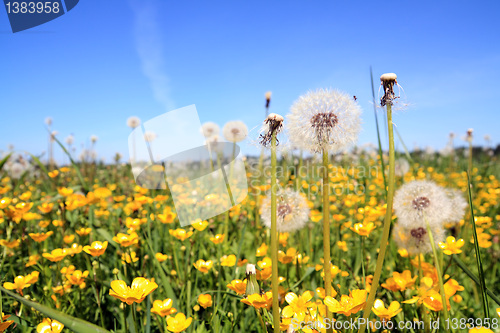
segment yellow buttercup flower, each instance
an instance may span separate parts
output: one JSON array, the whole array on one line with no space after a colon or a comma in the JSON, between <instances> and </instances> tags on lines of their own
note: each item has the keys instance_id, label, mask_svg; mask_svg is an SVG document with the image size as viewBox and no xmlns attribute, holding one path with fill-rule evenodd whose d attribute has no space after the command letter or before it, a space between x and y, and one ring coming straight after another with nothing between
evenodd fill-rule
<instances>
[{"instance_id":1,"label":"yellow buttercup flower","mask_svg":"<svg viewBox=\"0 0 500 333\"><path fill-rule=\"evenodd\" d=\"M181 332L185 330L191 325L192 319L191 317L188 318L187 319L183 313L179 313L174 317L168 317L167 320L167 330L168 330L175 333Z\"/></svg>"},{"instance_id":2,"label":"yellow buttercup flower","mask_svg":"<svg viewBox=\"0 0 500 333\"><path fill-rule=\"evenodd\" d=\"M4 209L8 207L12 201L12 199L7 197L5 197L0 199L0 209Z\"/></svg>"},{"instance_id":3,"label":"yellow buttercup flower","mask_svg":"<svg viewBox=\"0 0 500 333\"><path fill-rule=\"evenodd\" d=\"M45 233L29 233L29 236L36 242L42 242L44 241L53 234L53 231L49 231Z\"/></svg>"},{"instance_id":4,"label":"yellow buttercup flower","mask_svg":"<svg viewBox=\"0 0 500 333\"><path fill-rule=\"evenodd\" d=\"M292 247L293 248L289 248L286 253L282 251L278 251L278 258L281 263L286 264L291 263L294 259L296 255L296 249Z\"/></svg>"},{"instance_id":5,"label":"yellow buttercup flower","mask_svg":"<svg viewBox=\"0 0 500 333\"><path fill-rule=\"evenodd\" d=\"M388 308L385 308L384 302L382 300L378 299L377 299L374 304L372 310L380 319L384 321L389 320L400 312L403 311L401 310L399 302L395 301L391 302L391 303Z\"/></svg>"},{"instance_id":6,"label":"yellow buttercup flower","mask_svg":"<svg viewBox=\"0 0 500 333\"><path fill-rule=\"evenodd\" d=\"M313 303L309 301L312 299L313 295L310 291L305 291L301 296L297 296L296 294L291 292L285 295L285 299L289 305L284 308L282 312L283 316L288 318L292 317L297 318L298 321L303 321L307 313L309 308L313 306Z\"/></svg>"},{"instance_id":7,"label":"yellow buttercup flower","mask_svg":"<svg viewBox=\"0 0 500 333\"><path fill-rule=\"evenodd\" d=\"M241 302L254 307L257 309L262 308L268 308L271 306L272 302L272 292L269 291L262 295L259 294L255 294L249 295L245 298L241 299Z\"/></svg>"},{"instance_id":8,"label":"yellow buttercup flower","mask_svg":"<svg viewBox=\"0 0 500 333\"><path fill-rule=\"evenodd\" d=\"M206 308L211 307L213 303L212 298L210 294L201 294L198 298L198 302L200 305L201 306L206 309Z\"/></svg>"},{"instance_id":9,"label":"yellow buttercup flower","mask_svg":"<svg viewBox=\"0 0 500 333\"><path fill-rule=\"evenodd\" d=\"M13 249L19 247L20 243L20 241L19 239L11 241L8 241L4 239L0 239L0 245L4 246L8 248Z\"/></svg>"},{"instance_id":10,"label":"yellow buttercup flower","mask_svg":"<svg viewBox=\"0 0 500 333\"><path fill-rule=\"evenodd\" d=\"M158 285L153 281L151 281L142 277L136 277L132 282L131 287L127 286L125 282L121 280L116 280L111 282L111 289L109 292L110 295L130 305L135 302L140 304L144 299L144 298L157 289Z\"/></svg>"},{"instance_id":11,"label":"yellow buttercup flower","mask_svg":"<svg viewBox=\"0 0 500 333\"><path fill-rule=\"evenodd\" d=\"M176 217L176 214L172 212L168 211L170 212L166 212L163 214L158 214L157 216L161 223L166 224L170 224L174 222Z\"/></svg>"},{"instance_id":12,"label":"yellow buttercup flower","mask_svg":"<svg viewBox=\"0 0 500 333\"><path fill-rule=\"evenodd\" d=\"M10 320L9 322L8 317L9 319L10 315L4 315L4 313L1 313L0 316L1 317L0 324L0 333L6 332L5 331L10 325L14 323L14 321Z\"/></svg>"},{"instance_id":13,"label":"yellow buttercup flower","mask_svg":"<svg viewBox=\"0 0 500 333\"><path fill-rule=\"evenodd\" d=\"M63 242L67 244L69 244L73 242L75 237L75 235L67 235L63 237Z\"/></svg>"},{"instance_id":14,"label":"yellow buttercup flower","mask_svg":"<svg viewBox=\"0 0 500 333\"><path fill-rule=\"evenodd\" d=\"M168 259L168 255L160 253L156 253L156 255L155 256L157 260L161 263L167 260Z\"/></svg>"},{"instance_id":15,"label":"yellow buttercup flower","mask_svg":"<svg viewBox=\"0 0 500 333\"><path fill-rule=\"evenodd\" d=\"M25 267L30 267L36 265L40 258L41 257L37 254L33 255L30 255L28 259L28 261L25 265Z\"/></svg>"},{"instance_id":16,"label":"yellow buttercup flower","mask_svg":"<svg viewBox=\"0 0 500 333\"><path fill-rule=\"evenodd\" d=\"M439 241L439 246L443 251L444 254L449 255L462 253L462 249L461 251L460 249L464 244L465 243L463 239L456 240L454 236L448 236L446 239L446 243L440 242Z\"/></svg>"},{"instance_id":17,"label":"yellow buttercup flower","mask_svg":"<svg viewBox=\"0 0 500 333\"><path fill-rule=\"evenodd\" d=\"M38 211L39 209L42 213L46 214L51 212L53 208L54 204L52 203L43 203L39 206L38 207Z\"/></svg>"},{"instance_id":18,"label":"yellow buttercup flower","mask_svg":"<svg viewBox=\"0 0 500 333\"><path fill-rule=\"evenodd\" d=\"M92 230L91 228L81 228L77 230L74 231L81 237L86 236L90 234Z\"/></svg>"},{"instance_id":19,"label":"yellow buttercup flower","mask_svg":"<svg viewBox=\"0 0 500 333\"><path fill-rule=\"evenodd\" d=\"M117 242L119 244L124 247L128 247L132 245L138 244L139 238L137 233L135 232L131 232L130 234L126 234L120 233L113 237L113 241Z\"/></svg>"},{"instance_id":20,"label":"yellow buttercup flower","mask_svg":"<svg viewBox=\"0 0 500 333\"><path fill-rule=\"evenodd\" d=\"M413 286L418 276L412 278L410 270L406 270L401 273L397 272L393 272L393 277L387 279L386 282L381 284L382 287L392 291L403 291Z\"/></svg>"},{"instance_id":21,"label":"yellow buttercup flower","mask_svg":"<svg viewBox=\"0 0 500 333\"><path fill-rule=\"evenodd\" d=\"M129 254L130 253L125 253L121 256L122 264L125 264L125 262L129 264L137 262L139 259L137 256L135 251L133 251Z\"/></svg>"},{"instance_id":22,"label":"yellow buttercup flower","mask_svg":"<svg viewBox=\"0 0 500 333\"><path fill-rule=\"evenodd\" d=\"M39 272L35 271L25 276L19 276L15 277L14 282L5 282L3 285L4 288L8 290L16 290L20 295L24 295L23 294L22 290L29 287L30 286L38 281Z\"/></svg>"},{"instance_id":23,"label":"yellow buttercup flower","mask_svg":"<svg viewBox=\"0 0 500 333\"><path fill-rule=\"evenodd\" d=\"M231 267L235 265L236 263L236 256L233 254L232 254L228 256L223 256L220 260L220 265L222 266Z\"/></svg>"},{"instance_id":24,"label":"yellow buttercup flower","mask_svg":"<svg viewBox=\"0 0 500 333\"><path fill-rule=\"evenodd\" d=\"M47 318L46 318L39 324L38 324L36 329L38 333L59 333L63 330L64 326L63 324L53 319Z\"/></svg>"},{"instance_id":25,"label":"yellow buttercup flower","mask_svg":"<svg viewBox=\"0 0 500 333\"><path fill-rule=\"evenodd\" d=\"M47 259L53 262L58 262L62 260L69 254L67 249L62 249L58 248L60 249L55 249L50 252L52 253L43 253L42 256Z\"/></svg>"},{"instance_id":26,"label":"yellow buttercup flower","mask_svg":"<svg viewBox=\"0 0 500 333\"><path fill-rule=\"evenodd\" d=\"M66 197L67 197L73 194L73 189L69 188L61 187L63 188L58 188L58 192L61 196Z\"/></svg>"},{"instance_id":27,"label":"yellow buttercup flower","mask_svg":"<svg viewBox=\"0 0 500 333\"><path fill-rule=\"evenodd\" d=\"M191 224L193 228L200 232L204 230L208 227L208 221L199 219L197 221Z\"/></svg>"},{"instance_id":28,"label":"yellow buttercup flower","mask_svg":"<svg viewBox=\"0 0 500 333\"><path fill-rule=\"evenodd\" d=\"M223 234L217 234L213 237L210 237L210 241L211 241L215 244L221 244L224 240L225 235Z\"/></svg>"},{"instance_id":29,"label":"yellow buttercup flower","mask_svg":"<svg viewBox=\"0 0 500 333\"><path fill-rule=\"evenodd\" d=\"M58 176L59 175L59 171L57 170L52 171L48 172L48 176L51 178L54 178Z\"/></svg>"},{"instance_id":30,"label":"yellow buttercup flower","mask_svg":"<svg viewBox=\"0 0 500 333\"><path fill-rule=\"evenodd\" d=\"M151 312L158 315L162 317L173 314L174 313L178 311L173 307L173 300L168 298L164 300L155 300L152 307Z\"/></svg>"},{"instance_id":31,"label":"yellow buttercup flower","mask_svg":"<svg viewBox=\"0 0 500 333\"><path fill-rule=\"evenodd\" d=\"M76 285L80 287L80 289L84 289L86 285L85 280L88 276L89 275L89 271L87 270L83 272L79 270L76 270L70 274L66 274L66 278L72 285Z\"/></svg>"},{"instance_id":32,"label":"yellow buttercup flower","mask_svg":"<svg viewBox=\"0 0 500 333\"><path fill-rule=\"evenodd\" d=\"M193 264L196 269L203 273L208 273L208 271L212 268L213 264L213 263L211 260L205 261L201 259L199 259Z\"/></svg>"},{"instance_id":33,"label":"yellow buttercup flower","mask_svg":"<svg viewBox=\"0 0 500 333\"><path fill-rule=\"evenodd\" d=\"M188 232L184 229L180 228L178 229L172 230L171 228L169 231L170 235L171 235L180 240L183 241L192 236L193 232L191 231Z\"/></svg>"},{"instance_id":34,"label":"yellow buttercup flower","mask_svg":"<svg viewBox=\"0 0 500 333\"><path fill-rule=\"evenodd\" d=\"M268 246L264 243L262 243L260 247L256 249L256 256L259 257L264 256L266 255L268 250Z\"/></svg>"},{"instance_id":35,"label":"yellow buttercup flower","mask_svg":"<svg viewBox=\"0 0 500 333\"><path fill-rule=\"evenodd\" d=\"M350 229L359 235L368 237L371 232L376 228L373 222L369 222L367 223L357 223L352 227Z\"/></svg>"},{"instance_id":36,"label":"yellow buttercup flower","mask_svg":"<svg viewBox=\"0 0 500 333\"><path fill-rule=\"evenodd\" d=\"M236 280L232 280L231 283L226 285L229 289L241 295L245 294L247 285L246 280L243 281L238 279L234 279Z\"/></svg>"},{"instance_id":37,"label":"yellow buttercup flower","mask_svg":"<svg viewBox=\"0 0 500 333\"><path fill-rule=\"evenodd\" d=\"M107 240L103 242L97 241L93 241L90 246L88 245L87 245L83 247L83 251L92 256L95 257L101 256L106 251L108 244Z\"/></svg>"},{"instance_id":38,"label":"yellow buttercup flower","mask_svg":"<svg viewBox=\"0 0 500 333\"><path fill-rule=\"evenodd\" d=\"M330 296L325 296L324 303L328 308L331 312L335 313L344 314L345 316L349 316L358 312L363 308L366 302L367 292L366 290L361 290L354 290L348 295L342 295L340 302Z\"/></svg>"}]
</instances>

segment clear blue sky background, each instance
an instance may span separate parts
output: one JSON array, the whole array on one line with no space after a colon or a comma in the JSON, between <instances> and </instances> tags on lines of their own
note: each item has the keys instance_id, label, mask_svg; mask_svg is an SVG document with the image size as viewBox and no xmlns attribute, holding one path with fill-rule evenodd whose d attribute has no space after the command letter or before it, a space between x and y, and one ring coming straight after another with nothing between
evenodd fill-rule
<instances>
[{"instance_id":1,"label":"clear blue sky background","mask_svg":"<svg viewBox=\"0 0 500 333\"><path fill-rule=\"evenodd\" d=\"M363 110L363 130L358 143L376 142L369 72L372 65L376 80L383 72L396 72L411 107L395 115L395 122L407 145L432 146L438 149L446 144L448 133L452 131L461 136L470 127L475 128L476 144L484 144L484 134L490 134L494 144L499 143L500 45L498 35L500 28L500 1L254 1L82 0L72 11L53 21L27 31L12 34L5 9L0 8L0 70L2 82L0 92L0 150L11 143L19 150L41 153L47 148L44 118L51 116L61 139L73 132L78 148L93 134L98 135L97 151L109 160L116 151L128 158L126 117L134 115L146 120L175 108L196 104L201 120L217 122L221 126L228 120L242 119L252 129L260 125L264 115L264 92L273 91L271 110L285 115L296 98L309 90L324 87L338 88L357 96ZM242 146L249 153L258 150L249 143ZM256 128L251 135L257 137Z\"/></svg>"}]
</instances>

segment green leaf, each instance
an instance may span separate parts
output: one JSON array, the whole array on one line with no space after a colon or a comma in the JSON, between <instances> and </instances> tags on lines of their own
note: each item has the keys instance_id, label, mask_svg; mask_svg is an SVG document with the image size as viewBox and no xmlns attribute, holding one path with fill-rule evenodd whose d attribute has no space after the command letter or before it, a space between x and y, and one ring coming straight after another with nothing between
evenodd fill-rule
<instances>
[{"instance_id":1,"label":"green leaf","mask_svg":"<svg viewBox=\"0 0 500 333\"><path fill-rule=\"evenodd\" d=\"M42 313L46 316L56 320L63 324L67 328L77 333L110 333L109 331L84 320L70 316L59 311L32 301L30 301L21 296L9 291L2 287L0 287L0 290L4 293L22 303L29 308L33 308Z\"/></svg>"},{"instance_id":2,"label":"green leaf","mask_svg":"<svg viewBox=\"0 0 500 333\"><path fill-rule=\"evenodd\" d=\"M2 169L4 165L10 157L13 154L11 153L10 153L1 160L0 161L0 170Z\"/></svg>"}]
</instances>

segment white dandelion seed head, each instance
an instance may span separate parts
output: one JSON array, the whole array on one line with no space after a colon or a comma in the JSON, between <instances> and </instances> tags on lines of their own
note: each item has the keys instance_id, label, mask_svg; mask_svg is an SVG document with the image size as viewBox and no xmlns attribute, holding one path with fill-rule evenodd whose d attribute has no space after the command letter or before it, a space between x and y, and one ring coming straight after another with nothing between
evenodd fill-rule
<instances>
[{"instance_id":1,"label":"white dandelion seed head","mask_svg":"<svg viewBox=\"0 0 500 333\"><path fill-rule=\"evenodd\" d=\"M451 201L443 188L431 181L421 180L417 180L405 184L396 191L394 198L394 210L398 218L399 223L403 226L408 227L426 227L426 219L430 226L440 225L445 222L451 213Z\"/></svg>"},{"instance_id":2,"label":"white dandelion seed head","mask_svg":"<svg viewBox=\"0 0 500 333\"><path fill-rule=\"evenodd\" d=\"M155 132L151 131L146 131L144 134L144 140L151 143L152 142L157 138L157 134Z\"/></svg>"},{"instance_id":3,"label":"white dandelion seed head","mask_svg":"<svg viewBox=\"0 0 500 333\"><path fill-rule=\"evenodd\" d=\"M7 172L12 179L18 179L24 174L27 169L24 165L18 162L14 162L7 168Z\"/></svg>"},{"instance_id":4,"label":"white dandelion seed head","mask_svg":"<svg viewBox=\"0 0 500 333\"><path fill-rule=\"evenodd\" d=\"M454 150L452 146L451 145L447 145L442 149L440 150L440 154L443 156L450 156Z\"/></svg>"},{"instance_id":5,"label":"white dandelion seed head","mask_svg":"<svg viewBox=\"0 0 500 333\"><path fill-rule=\"evenodd\" d=\"M141 125L141 120L136 116L132 116L128 118L126 124L127 122L127 126L133 129Z\"/></svg>"},{"instance_id":6,"label":"white dandelion seed head","mask_svg":"<svg viewBox=\"0 0 500 333\"><path fill-rule=\"evenodd\" d=\"M406 173L408 173L410 169L410 165L406 158L400 158L395 161L395 175L399 177L403 177Z\"/></svg>"},{"instance_id":7,"label":"white dandelion seed head","mask_svg":"<svg viewBox=\"0 0 500 333\"><path fill-rule=\"evenodd\" d=\"M309 220L309 208L306 200L300 193L288 188L286 189L279 189L277 192L277 228L278 232L292 232L303 228ZM263 201L261 209L261 215L263 223L266 227L271 228L271 194L270 192Z\"/></svg>"},{"instance_id":8,"label":"white dandelion seed head","mask_svg":"<svg viewBox=\"0 0 500 333\"><path fill-rule=\"evenodd\" d=\"M222 131L224 137L227 141L232 142L234 143L243 141L247 136L248 134L248 129L246 125L241 121L228 121L224 126Z\"/></svg>"},{"instance_id":9,"label":"white dandelion seed head","mask_svg":"<svg viewBox=\"0 0 500 333\"><path fill-rule=\"evenodd\" d=\"M407 250L410 255L423 254L428 253L432 251L432 247L427 229L423 226L404 226L399 223L396 223L393 229L393 234L394 240L399 248L403 248ZM437 247L439 243L444 240L444 230L441 225L437 225L430 228L435 245Z\"/></svg>"},{"instance_id":10,"label":"white dandelion seed head","mask_svg":"<svg viewBox=\"0 0 500 333\"><path fill-rule=\"evenodd\" d=\"M224 149L224 140L223 142L219 135L214 135L212 136L207 138L205 142L205 145L207 145L209 150L209 151L217 153L223 153Z\"/></svg>"},{"instance_id":11,"label":"white dandelion seed head","mask_svg":"<svg viewBox=\"0 0 500 333\"><path fill-rule=\"evenodd\" d=\"M220 128L219 127L216 123L212 122L205 122L201 127L200 131L205 137L206 138L210 138L213 136L218 136L220 132Z\"/></svg>"},{"instance_id":12,"label":"white dandelion seed head","mask_svg":"<svg viewBox=\"0 0 500 333\"><path fill-rule=\"evenodd\" d=\"M288 129L289 139L293 144L301 149L313 152L320 152L325 149L330 152L338 152L343 151L354 144L357 140L360 130L361 118L360 120L361 108L353 99L351 95L335 90L324 89L320 89L301 96L291 107L291 112L287 117L287 121L286 125Z\"/></svg>"},{"instance_id":13,"label":"white dandelion seed head","mask_svg":"<svg viewBox=\"0 0 500 333\"><path fill-rule=\"evenodd\" d=\"M95 135L91 135L90 139L92 143L94 143L98 141L98 137Z\"/></svg>"},{"instance_id":14,"label":"white dandelion seed head","mask_svg":"<svg viewBox=\"0 0 500 333\"><path fill-rule=\"evenodd\" d=\"M460 190L447 188L445 191L447 195L451 202L451 209L450 214L445 222L454 223L458 223L464 218L465 212L468 206L468 203L463 196L462 192Z\"/></svg>"},{"instance_id":15,"label":"white dandelion seed head","mask_svg":"<svg viewBox=\"0 0 500 333\"><path fill-rule=\"evenodd\" d=\"M246 269L246 275L252 274L255 275L256 273L255 265L253 264L247 264Z\"/></svg>"},{"instance_id":16,"label":"white dandelion seed head","mask_svg":"<svg viewBox=\"0 0 500 333\"><path fill-rule=\"evenodd\" d=\"M72 135L68 135L65 139L66 144L71 145L74 143L74 136Z\"/></svg>"}]
</instances>

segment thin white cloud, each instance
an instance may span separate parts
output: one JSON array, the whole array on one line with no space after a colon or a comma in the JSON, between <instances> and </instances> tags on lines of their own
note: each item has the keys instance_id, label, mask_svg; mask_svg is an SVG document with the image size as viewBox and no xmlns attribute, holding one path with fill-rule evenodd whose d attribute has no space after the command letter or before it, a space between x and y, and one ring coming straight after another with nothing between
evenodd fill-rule
<instances>
[{"instance_id":1,"label":"thin white cloud","mask_svg":"<svg viewBox=\"0 0 500 333\"><path fill-rule=\"evenodd\" d=\"M157 14L159 11L159 3L155 0L131 0L130 3L135 15L134 30L136 48L140 58L143 72L150 81L151 86L155 99L163 105L168 110L174 109L174 103L170 95L170 81L166 73L165 64L165 57L162 44L161 35Z\"/></svg>"}]
</instances>

